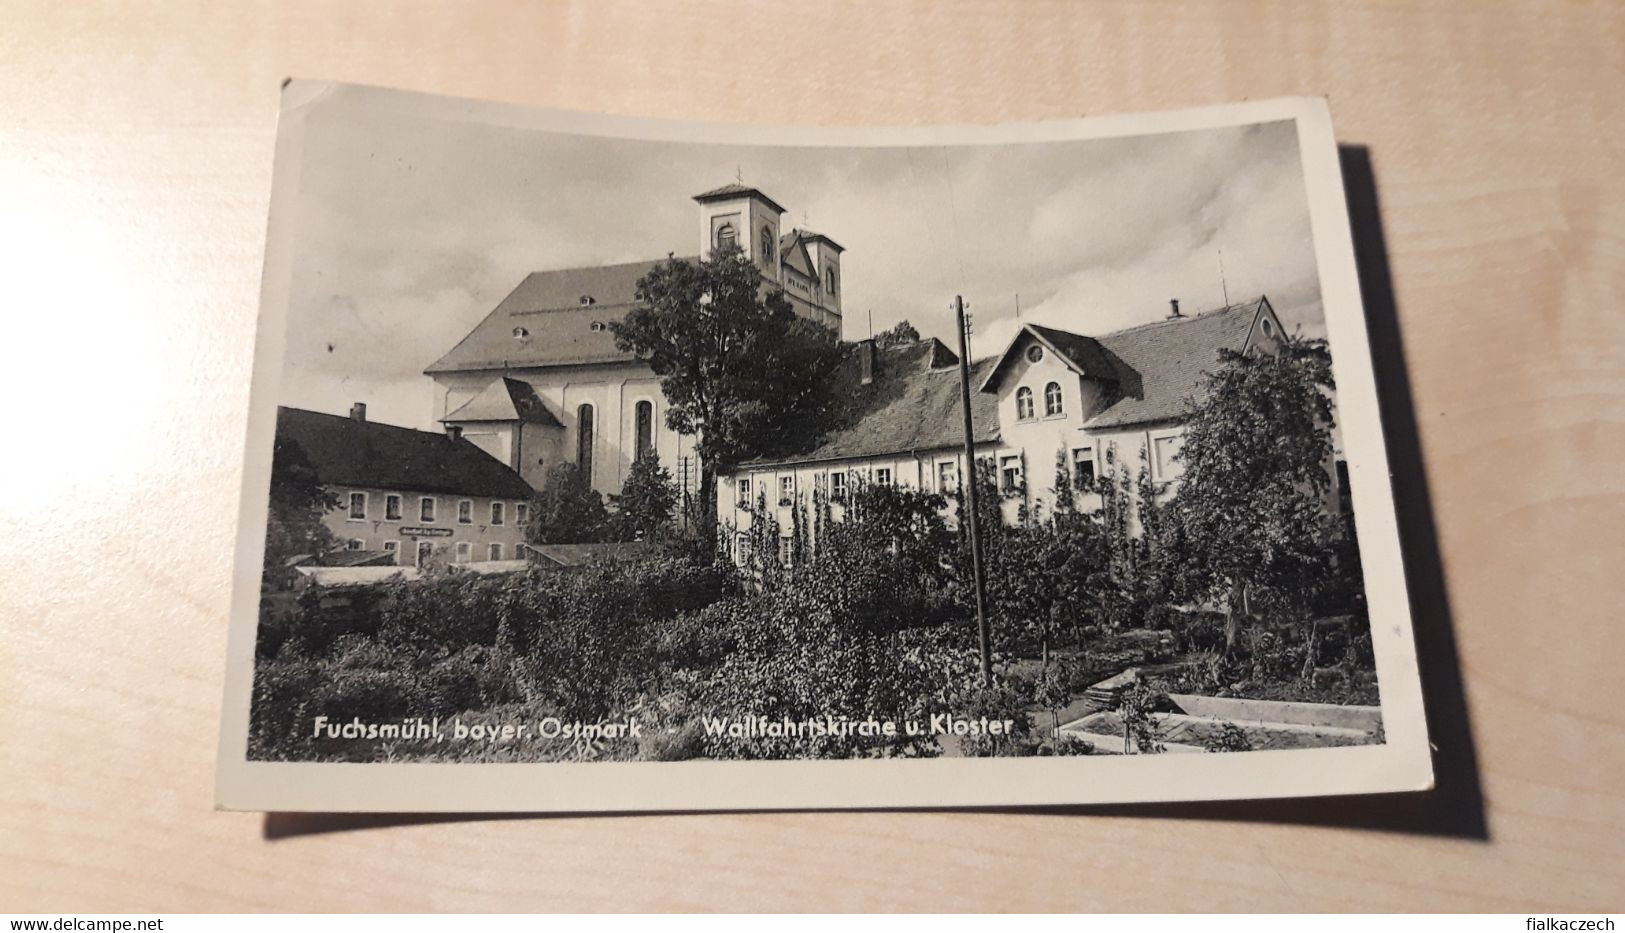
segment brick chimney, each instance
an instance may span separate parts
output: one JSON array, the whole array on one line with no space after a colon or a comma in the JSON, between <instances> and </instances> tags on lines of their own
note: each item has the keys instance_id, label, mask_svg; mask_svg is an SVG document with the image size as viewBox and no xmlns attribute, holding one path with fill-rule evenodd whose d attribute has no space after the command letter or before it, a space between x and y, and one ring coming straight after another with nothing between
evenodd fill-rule
<instances>
[{"instance_id":1,"label":"brick chimney","mask_svg":"<svg viewBox=\"0 0 1625 933\"><path fill-rule=\"evenodd\" d=\"M1183 317L1179 308L1179 299L1170 299L1170 313L1167 319L1179 319Z\"/></svg>"},{"instance_id":2,"label":"brick chimney","mask_svg":"<svg viewBox=\"0 0 1625 933\"><path fill-rule=\"evenodd\" d=\"M355 402L350 409L350 418L356 422L366 422L366 404L363 402Z\"/></svg>"},{"instance_id":3,"label":"brick chimney","mask_svg":"<svg viewBox=\"0 0 1625 933\"><path fill-rule=\"evenodd\" d=\"M858 342L857 351L859 363L860 383L864 385L872 384L874 376L875 350L875 340L871 338Z\"/></svg>"}]
</instances>

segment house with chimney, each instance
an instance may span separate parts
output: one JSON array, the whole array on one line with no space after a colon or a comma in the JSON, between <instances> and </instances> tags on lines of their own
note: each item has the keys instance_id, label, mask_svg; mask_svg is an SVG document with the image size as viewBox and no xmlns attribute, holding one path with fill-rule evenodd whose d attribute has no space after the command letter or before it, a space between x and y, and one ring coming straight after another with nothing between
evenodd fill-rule
<instances>
[{"instance_id":1,"label":"house with chimney","mask_svg":"<svg viewBox=\"0 0 1625 933\"><path fill-rule=\"evenodd\" d=\"M516 472L453 429L444 434L367 421L365 404L355 403L347 417L283 406L278 409L276 427L277 454L312 471L318 483L337 498L339 504L321 519L343 548L337 555L311 555L315 564L361 568L389 565L422 567L432 562L455 564L520 559L533 491Z\"/></svg>"},{"instance_id":2,"label":"house with chimney","mask_svg":"<svg viewBox=\"0 0 1625 933\"><path fill-rule=\"evenodd\" d=\"M1055 508L1055 470L1059 457L1077 490L1122 463L1134 474L1145 460L1152 481L1164 489L1176 484L1182 471L1179 455L1190 405L1223 348L1240 352L1275 352L1286 333L1266 296L1194 314L1181 313L1176 300L1163 320L1093 336L1035 324L1024 324L1000 354L970 364L972 440L976 458L993 467L1011 522L1023 505L1040 516ZM779 529L781 554L789 554L794 508L808 509L816 496L830 501L832 518L840 520L849 491L861 484L895 485L951 495L958 494L966 468L958 356L938 340L881 348L862 341L845 373L857 413L850 422L801 454L780 459L751 461L718 478L718 515L734 537L734 556L742 562L754 521L772 520ZM1074 506L1086 510L1099 506L1097 495L1075 492Z\"/></svg>"}]
</instances>

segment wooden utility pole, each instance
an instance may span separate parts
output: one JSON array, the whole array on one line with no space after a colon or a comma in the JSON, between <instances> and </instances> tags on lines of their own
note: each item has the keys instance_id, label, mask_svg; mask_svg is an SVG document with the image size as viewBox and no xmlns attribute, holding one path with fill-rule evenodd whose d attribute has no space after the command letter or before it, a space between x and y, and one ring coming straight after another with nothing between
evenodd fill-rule
<instances>
[{"instance_id":1,"label":"wooden utility pole","mask_svg":"<svg viewBox=\"0 0 1625 933\"><path fill-rule=\"evenodd\" d=\"M975 440L971 404L969 349L968 343L969 329L962 296L956 296L954 306L959 334L959 347L962 406L964 427L965 469L961 480L965 495L965 521L970 540L980 658L984 686L992 686L992 677L989 624L986 616L983 562L978 525L977 494L974 444Z\"/></svg>"}]
</instances>

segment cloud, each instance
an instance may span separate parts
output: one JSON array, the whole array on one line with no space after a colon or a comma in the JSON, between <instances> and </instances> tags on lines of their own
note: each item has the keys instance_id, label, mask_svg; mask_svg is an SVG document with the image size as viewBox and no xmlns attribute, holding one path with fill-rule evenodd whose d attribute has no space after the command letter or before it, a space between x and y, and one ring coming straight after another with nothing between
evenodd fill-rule
<instances>
[{"instance_id":1,"label":"cloud","mask_svg":"<svg viewBox=\"0 0 1625 933\"><path fill-rule=\"evenodd\" d=\"M1222 303L1218 250L1231 297L1268 292L1278 309L1300 308L1304 326L1321 327L1304 189L1292 126L1283 124L1106 140L981 147L891 148L734 147L588 138L360 109L341 94L319 108L309 123L301 190L289 223L296 245L284 403L335 412L364 399L377 419L432 428L432 390L420 371L458 341L530 271L690 254L700 248L692 194L742 176L790 208L784 226L809 226L843 243L845 339L861 338L908 318L924 333L956 345L949 304L960 293L973 305L976 355L999 350L1024 320L1090 333L1160 318L1173 297L1191 312Z\"/></svg>"}]
</instances>

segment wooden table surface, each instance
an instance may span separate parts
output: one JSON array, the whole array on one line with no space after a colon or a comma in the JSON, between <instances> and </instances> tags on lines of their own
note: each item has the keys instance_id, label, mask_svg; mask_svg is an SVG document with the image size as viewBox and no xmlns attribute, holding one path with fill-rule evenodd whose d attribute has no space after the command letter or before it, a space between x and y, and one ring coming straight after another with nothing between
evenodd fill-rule
<instances>
[{"instance_id":1,"label":"wooden table surface","mask_svg":"<svg viewBox=\"0 0 1625 933\"><path fill-rule=\"evenodd\" d=\"M1625 8L1605 2L946 4L490 4L365 2L123 3L3 0L0 4L0 315L5 444L0 445L0 911L726 909L1390 910L1596 911L1625 904L1625 628L1619 616L1625 537L1625 93ZM1431 796L1007 813L803 813L404 821L214 813L211 798L234 530L279 81L291 74L560 107L726 121L881 124L1029 120L1297 94L1328 94L1346 158L1395 460L1442 783Z\"/></svg>"}]
</instances>

